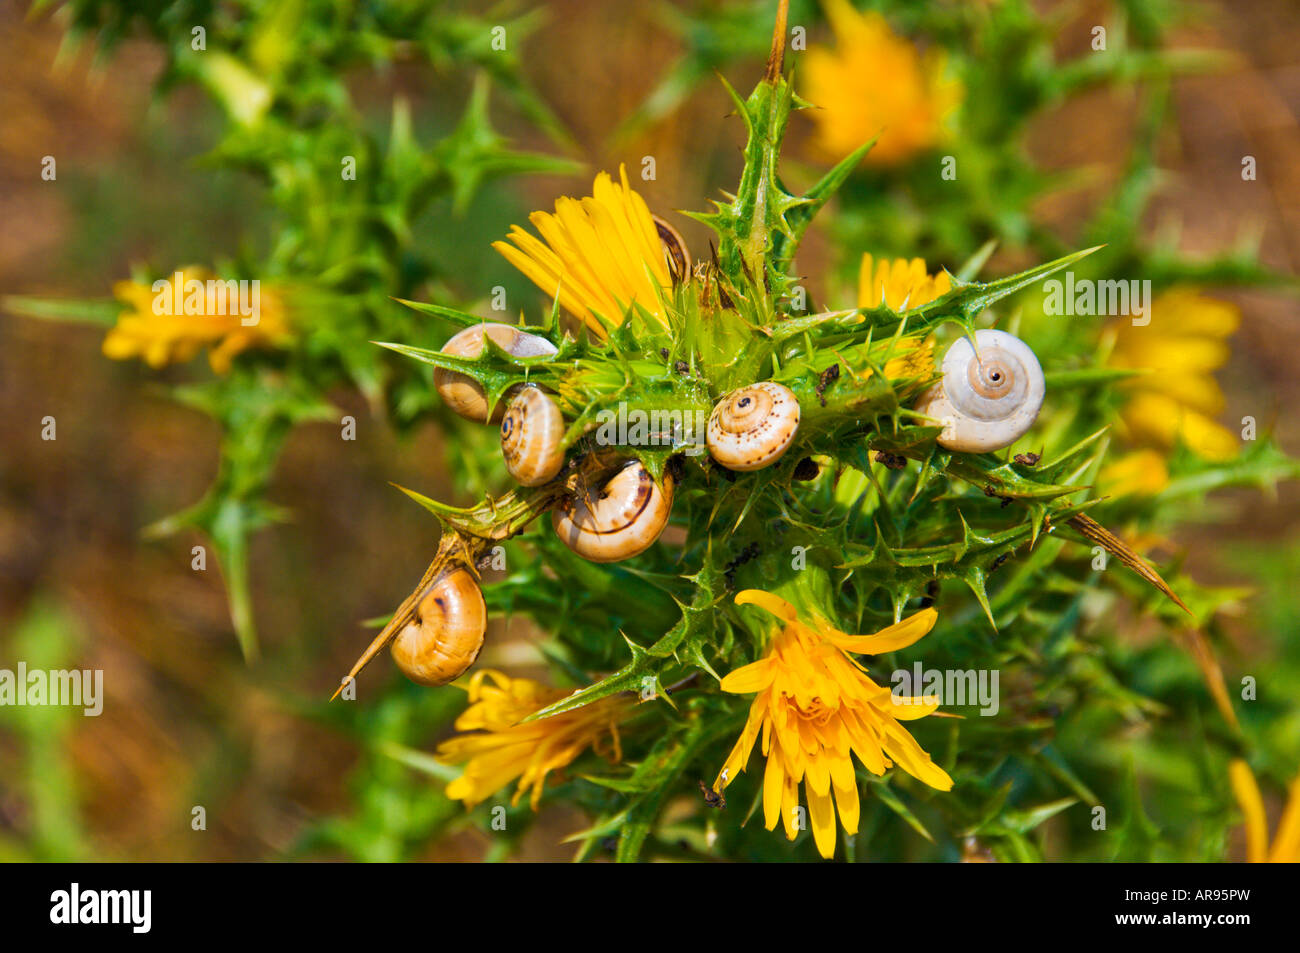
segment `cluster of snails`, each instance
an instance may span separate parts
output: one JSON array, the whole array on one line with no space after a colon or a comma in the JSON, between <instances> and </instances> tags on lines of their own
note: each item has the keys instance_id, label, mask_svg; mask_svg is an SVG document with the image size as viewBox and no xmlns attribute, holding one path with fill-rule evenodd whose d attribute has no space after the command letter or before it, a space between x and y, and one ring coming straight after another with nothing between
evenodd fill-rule
<instances>
[{"instance_id":1,"label":"cluster of snails","mask_svg":"<svg viewBox=\"0 0 1300 953\"><path fill-rule=\"evenodd\" d=\"M944 424L936 442L945 449L966 453L988 452L1011 446L1030 429L1037 417L1045 396L1045 377L1033 350L1020 339L1002 330L981 329L952 343L941 365L941 378L922 395L915 410ZM776 462L789 446L799 427L800 409L793 391L769 380L727 393L714 408L708 424L708 450L714 459L729 470L757 470Z\"/></svg>"},{"instance_id":2,"label":"cluster of snails","mask_svg":"<svg viewBox=\"0 0 1300 953\"><path fill-rule=\"evenodd\" d=\"M945 426L937 441L944 448L960 452L983 452L1007 447L1029 430L1045 396L1044 374L1030 347L1004 331L980 330L955 342L944 356L940 380L923 394L915 409ZM487 616L483 595L471 571L462 565L431 572L394 617L391 653L400 670L418 684L442 685L456 678L472 665L483 646ZM580 490L563 496L553 513L553 527L559 538L575 553L596 563L629 559L647 550L667 527L677 481L670 468L658 483L640 461L630 459L621 462L595 494ZM503 459L512 477L525 487L539 487L557 478L565 467L565 419L556 401L538 384L519 384L506 394L505 406L492 413L482 386L465 374L439 369L434 373L437 390L453 411L476 422L500 422ZM708 452L719 465L733 471L753 471L772 465L788 450L798 431L801 413L797 395L779 383L765 380L728 392L714 405L705 434ZM485 334L509 354L524 358L554 356L557 348L545 339L504 324L486 323L460 331L441 349L445 353L475 358L482 351ZM353 670L353 675L384 643L383 633Z\"/></svg>"},{"instance_id":3,"label":"cluster of snails","mask_svg":"<svg viewBox=\"0 0 1300 953\"><path fill-rule=\"evenodd\" d=\"M558 408L542 388L530 384L518 385L508 392L504 411L500 406L490 414L484 389L468 375L440 368L435 370L435 386L445 403L458 415L479 423L501 423L503 455L511 475L524 486L538 486L556 476L564 459L555 455L565 426ZM708 424L709 452L723 465L735 470L757 470L777 460L791 442L799 424L799 410L796 398L788 388L774 382L763 382L728 393L715 407ZM510 355L522 358L552 356L557 352L552 342L509 325L488 322L463 329L447 341L440 353L473 359L481 355L485 334Z\"/></svg>"},{"instance_id":4,"label":"cluster of snails","mask_svg":"<svg viewBox=\"0 0 1300 953\"><path fill-rule=\"evenodd\" d=\"M667 525L675 484L670 474L659 484L639 461L629 459L593 494L585 492L565 498L554 513L554 529L561 540L578 555L595 562L617 561L641 554L657 540ZM555 400L539 385L525 383L511 389L499 418L503 459L510 475L523 486L536 488L558 477L565 464L565 420ZM505 324L485 324L461 330L441 349L445 353L475 358L481 352L485 334L510 354L520 357L552 356L557 350L549 341ZM483 388L467 375L440 369L435 372L435 386L448 405L460 415L480 423L492 420Z\"/></svg>"},{"instance_id":5,"label":"cluster of snails","mask_svg":"<svg viewBox=\"0 0 1300 953\"><path fill-rule=\"evenodd\" d=\"M954 342L943 359L941 379L922 396L915 409L945 425L936 442L946 449L962 452L986 452L1011 445L1029 429L1039 412L1045 393L1044 375L1034 353L1023 341L1003 331L979 330ZM596 499L571 499L555 514L555 529L572 550L596 562L630 558L648 548L664 529L672 501L673 481L656 484L642 465L631 460L602 487ZM538 384L519 384L506 394L505 408L491 413L482 387L466 374L440 369L435 372L435 386L453 411L478 422L500 421L501 449L507 470L521 486L538 487L556 478L564 467L566 422L556 401ZM719 465L734 471L755 471L775 463L789 448L798 430L801 414L798 399L789 388L770 380L729 391L718 401L709 417L706 438L708 452ZM445 344L442 352L471 358L481 353L485 335L512 355L525 358L555 355L556 347L545 339L504 324L486 323L460 331Z\"/></svg>"}]
</instances>

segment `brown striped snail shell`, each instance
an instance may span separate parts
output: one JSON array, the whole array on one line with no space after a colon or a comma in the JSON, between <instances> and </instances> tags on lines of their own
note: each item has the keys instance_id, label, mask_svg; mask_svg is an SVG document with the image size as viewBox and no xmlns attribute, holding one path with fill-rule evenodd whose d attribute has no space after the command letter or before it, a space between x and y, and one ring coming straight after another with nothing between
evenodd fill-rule
<instances>
[{"instance_id":1,"label":"brown striped snail shell","mask_svg":"<svg viewBox=\"0 0 1300 953\"><path fill-rule=\"evenodd\" d=\"M684 239L672 225L658 216L652 216L673 282L679 284L690 279L692 271L692 261Z\"/></svg>"},{"instance_id":2,"label":"brown striped snail shell","mask_svg":"<svg viewBox=\"0 0 1300 953\"><path fill-rule=\"evenodd\" d=\"M442 576L429 587L418 602L414 620L405 626L392 642L391 653L396 665L409 678L420 685L435 686L447 684L463 674L476 660L483 646L487 620L486 604L479 586L467 570L458 568Z\"/></svg>"},{"instance_id":3,"label":"brown striped snail shell","mask_svg":"<svg viewBox=\"0 0 1300 953\"><path fill-rule=\"evenodd\" d=\"M593 562L613 562L633 557L645 551L659 538L668 522L674 491L673 477L665 472L663 486L656 483L646 468L638 461L631 461L614 475L595 498L571 497L553 515L553 525L561 540L575 553Z\"/></svg>"},{"instance_id":4,"label":"brown striped snail shell","mask_svg":"<svg viewBox=\"0 0 1300 953\"><path fill-rule=\"evenodd\" d=\"M730 470L745 471L761 469L775 462L788 448L798 429L801 414L798 401L792 391L777 382L765 381L729 392L715 406L709 418L707 433L707 448L715 461Z\"/></svg>"},{"instance_id":5,"label":"brown striped snail shell","mask_svg":"<svg viewBox=\"0 0 1300 953\"><path fill-rule=\"evenodd\" d=\"M1037 417L1045 396L1045 381L1042 369L1032 349L1020 339L1006 332L988 329L976 330L974 347L968 337L959 338L948 350L942 364L942 380L927 391L916 405L916 410L944 423L944 429L937 439L939 445L949 450L972 453L992 451L1010 446L1028 431Z\"/></svg>"},{"instance_id":6,"label":"brown striped snail shell","mask_svg":"<svg viewBox=\"0 0 1300 953\"><path fill-rule=\"evenodd\" d=\"M563 442L565 427L563 416L554 400L536 385L528 385L519 389L510 402L501 423L501 448L506 467L513 478L523 486L533 487L546 483L558 474L565 461Z\"/></svg>"},{"instance_id":7,"label":"brown striped snail shell","mask_svg":"<svg viewBox=\"0 0 1300 953\"><path fill-rule=\"evenodd\" d=\"M520 358L550 356L556 353L556 347L547 339L523 331L516 327L499 323L483 323L462 330L449 339L441 349L441 353L476 359L483 351L485 334L507 352ZM434 374L434 384L440 395L450 408L462 417L482 423L490 421L486 394L480 384L465 374L436 367ZM492 422L498 421L505 410L499 402L491 418Z\"/></svg>"}]
</instances>

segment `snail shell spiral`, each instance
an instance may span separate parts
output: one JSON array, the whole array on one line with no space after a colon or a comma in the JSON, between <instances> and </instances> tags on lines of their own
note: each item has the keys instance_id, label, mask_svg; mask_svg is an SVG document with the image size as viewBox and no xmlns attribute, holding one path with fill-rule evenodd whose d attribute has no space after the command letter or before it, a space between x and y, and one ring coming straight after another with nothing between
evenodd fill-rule
<instances>
[{"instance_id":1,"label":"snail shell spiral","mask_svg":"<svg viewBox=\"0 0 1300 953\"><path fill-rule=\"evenodd\" d=\"M596 498L571 497L553 516L553 525L560 539L575 553L593 562L611 562L631 558L645 551L659 538L667 524L671 510L674 488L673 476L665 472L663 486L656 483L646 468L638 461L630 461L609 480Z\"/></svg>"},{"instance_id":2,"label":"snail shell spiral","mask_svg":"<svg viewBox=\"0 0 1300 953\"><path fill-rule=\"evenodd\" d=\"M788 448L798 429L801 414L798 400L791 390L775 382L765 381L730 392L720 400L711 413L707 430L707 447L714 460L729 470L746 471L761 469L775 462Z\"/></svg>"},{"instance_id":3,"label":"snail shell spiral","mask_svg":"<svg viewBox=\"0 0 1300 953\"><path fill-rule=\"evenodd\" d=\"M420 685L435 686L447 684L463 674L476 660L483 646L487 620L486 604L478 584L466 569L454 569L434 582L422 596L417 606L414 620L405 626L392 642L391 653L396 665L409 678Z\"/></svg>"},{"instance_id":4,"label":"snail shell spiral","mask_svg":"<svg viewBox=\"0 0 1300 953\"><path fill-rule=\"evenodd\" d=\"M565 431L564 419L556 403L539 386L529 385L521 388L511 400L501 423L501 448L506 467L513 478L523 486L538 486L551 480L562 468L565 458L562 442Z\"/></svg>"},{"instance_id":5,"label":"snail shell spiral","mask_svg":"<svg viewBox=\"0 0 1300 953\"><path fill-rule=\"evenodd\" d=\"M689 279L692 272L692 260L683 237L671 224L658 216L652 216L673 282L679 284Z\"/></svg>"},{"instance_id":6,"label":"snail shell spiral","mask_svg":"<svg viewBox=\"0 0 1300 953\"><path fill-rule=\"evenodd\" d=\"M476 359L483 351L485 334L507 352L520 358L550 356L556 354L556 347L547 339L522 331L516 327L499 323L486 323L463 329L448 340L440 353ZM465 418L482 423L490 421L486 394L480 384L464 373L437 368L434 372L434 384L441 397L453 411ZM492 423L500 420L504 410L499 403L492 416Z\"/></svg>"},{"instance_id":7,"label":"snail shell spiral","mask_svg":"<svg viewBox=\"0 0 1300 953\"><path fill-rule=\"evenodd\" d=\"M945 423L937 443L948 450L973 453L997 450L1011 445L1028 431L1037 417L1045 396L1045 382L1042 369L1032 349L1021 340L1006 332L984 329L975 332L975 347L966 336L954 342L945 356L941 367L942 379L923 395L916 410Z\"/></svg>"}]
</instances>

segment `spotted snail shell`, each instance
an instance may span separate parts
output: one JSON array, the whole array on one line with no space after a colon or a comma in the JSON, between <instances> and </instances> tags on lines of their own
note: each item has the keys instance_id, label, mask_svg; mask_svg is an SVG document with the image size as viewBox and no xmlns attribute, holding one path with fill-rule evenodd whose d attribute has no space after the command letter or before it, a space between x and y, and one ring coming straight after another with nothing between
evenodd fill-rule
<instances>
[{"instance_id":1,"label":"spotted snail shell","mask_svg":"<svg viewBox=\"0 0 1300 953\"><path fill-rule=\"evenodd\" d=\"M730 470L745 471L761 469L775 462L788 448L798 429L801 414L798 400L790 389L774 382L765 381L732 391L724 396L713 409L707 427L707 447L714 460Z\"/></svg>"},{"instance_id":2,"label":"spotted snail shell","mask_svg":"<svg viewBox=\"0 0 1300 953\"><path fill-rule=\"evenodd\" d=\"M398 668L414 682L428 686L447 684L463 674L476 660L483 646L487 620L487 610L481 590L468 571L458 568L440 577L427 589L418 602L414 620L405 626L392 642L391 653Z\"/></svg>"},{"instance_id":3,"label":"spotted snail shell","mask_svg":"<svg viewBox=\"0 0 1300 953\"><path fill-rule=\"evenodd\" d=\"M501 423L501 446L506 468L514 479L524 486L533 487L546 483L558 474L564 463L565 455L562 443L565 431L564 419L555 401L537 385L529 385L521 388L511 400Z\"/></svg>"},{"instance_id":4,"label":"spotted snail shell","mask_svg":"<svg viewBox=\"0 0 1300 953\"><path fill-rule=\"evenodd\" d=\"M675 284L679 284L689 279L692 272L692 261L685 242L679 232L665 220L657 216L653 216L661 247L665 255L670 274Z\"/></svg>"},{"instance_id":5,"label":"spotted snail shell","mask_svg":"<svg viewBox=\"0 0 1300 953\"><path fill-rule=\"evenodd\" d=\"M449 339L441 349L441 353L470 358L478 357L482 353L485 334L507 352L520 358L550 356L556 354L556 347L544 338L524 332L514 326L498 323L482 323L462 330ZM464 373L437 368L434 372L435 387L448 406L460 416L482 423L490 420L486 394L479 383ZM504 410L499 402L492 416L492 422L500 420Z\"/></svg>"},{"instance_id":6,"label":"spotted snail shell","mask_svg":"<svg viewBox=\"0 0 1300 953\"><path fill-rule=\"evenodd\" d=\"M956 340L945 356L941 367L942 379L923 395L915 409L945 424L937 443L948 450L973 453L991 451L1010 446L1030 429L1039 412L1045 395L1045 380L1040 364L1029 346L1011 334L1002 331L983 329L975 332L975 347L967 337Z\"/></svg>"},{"instance_id":7,"label":"spotted snail shell","mask_svg":"<svg viewBox=\"0 0 1300 953\"><path fill-rule=\"evenodd\" d=\"M639 461L631 461L614 475L595 498L571 497L553 515L553 525L561 540L575 553L593 562L611 562L631 558L645 551L657 540L667 525L671 510L674 488L673 477L665 472L663 486L656 483L646 468Z\"/></svg>"}]
</instances>

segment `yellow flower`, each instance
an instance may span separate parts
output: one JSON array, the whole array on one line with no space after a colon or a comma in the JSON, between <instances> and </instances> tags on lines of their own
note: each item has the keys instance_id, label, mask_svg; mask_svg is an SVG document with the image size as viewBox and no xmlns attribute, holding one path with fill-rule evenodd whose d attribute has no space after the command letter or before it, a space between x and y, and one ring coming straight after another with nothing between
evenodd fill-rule
<instances>
[{"instance_id":1,"label":"yellow flower","mask_svg":"<svg viewBox=\"0 0 1300 953\"><path fill-rule=\"evenodd\" d=\"M942 140L944 119L963 97L961 84L944 80L945 56L938 50L922 56L913 44L895 34L880 14L855 11L846 0L826 0L824 5L836 39L834 51L816 45L805 53L804 77L809 99L820 108L811 113L817 128L813 146L826 160L837 161L879 134L879 139L863 161L880 166L893 165Z\"/></svg>"},{"instance_id":2,"label":"yellow flower","mask_svg":"<svg viewBox=\"0 0 1300 953\"><path fill-rule=\"evenodd\" d=\"M447 787L446 794L472 808L518 778L518 785L511 802L516 805L526 791L531 791L530 804L536 811L549 773L563 769L589 748L618 762L622 755L617 725L630 711L634 703L625 697L613 696L536 722L520 723L522 719L569 694L528 679L512 678L493 670L480 670L472 676L467 687L470 705L454 723L458 731L474 733L451 738L439 746L436 757L448 763L466 763L464 773ZM604 745L604 735L609 734L611 747Z\"/></svg>"},{"instance_id":3,"label":"yellow flower","mask_svg":"<svg viewBox=\"0 0 1300 953\"><path fill-rule=\"evenodd\" d=\"M858 306L864 308L877 308L883 303L895 311L916 308L937 299L951 290L951 280L946 272L929 275L924 259L916 258L909 261L902 259L874 261L873 256L868 253L863 255L859 271Z\"/></svg>"},{"instance_id":4,"label":"yellow flower","mask_svg":"<svg viewBox=\"0 0 1300 953\"><path fill-rule=\"evenodd\" d=\"M779 618L783 624L763 659L731 672L722 680L722 690L741 694L756 693L745 728L715 781L714 790L721 791L744 769L761 729L766 766L763 789L766 829L773 830L780 816L789 840L796 838L799 783L804 782L810 823L818 850L827 859L833 855L836 839L835 810L847 835L856 834L859 820L859 796L851 752L873 773L880 776L895 762L910 775L939 790L950 790L954 781L930 759L900 722L924 717L936 711L937 701L931 698L895 698L889 689L876 685L848 652L878 654L909 646L931 631L938 615L928 608L873 635L846 635L819 618L812 627L800 622L793 607L781 598L759 590L743 590L734 598L737 605L755 604Z\"/></svg>"},{"instance_id":5,"label":"yellow flower","mask_svg":"<svg viewBox=\"0 0 1300 953\"><path fill-rule=\"evenodd\" d=\"M1231 354L1227 339L1236 329L1241 318L1236 306L1202 296L1195 290L1176 287L1158 296L1150 305L1150 324L1136 327L1129 320L1117 325L1111 363L1115 367L1148 371L1125 384L1133 394L1121 413L1125 434L1135 445L1167 451L1179 440L1197 455L1210 460L1227 460L1235 456L1239 445L1232 433L1212 419L1224 409L1224 396L1212 374Z\"/></svg>"},{"instance_id":6,"label":"yellow flower","mask_svg":"<svg viewBox=\"0 0 1300 953\"><path fill-rule=\"evenodd\" d=\"M188 266L149 286L132 280L115 283L114 295L127 306L105 338L101 349L106 356L117 361L139 357L155 368L192 359L204 345L210 346L209 361L215 373L228 373L233 357L248 348L274 346L289 335L285 304L279 292L250 283L242 284L218 279L202 267Z\"/></svg>"},{"instance_id":7,"label":"yellow flower","mask_svg":"<svg viewBox=\"0 0 1300 953\"><path fill-rule=\"evenodd\" d=\"M1235 759L1229 765L1229 776L1232 789L1244 816L1248 862L1295 863L1300 862L1300 774L1291 782L1288 798L1271 849L1268 844L1267 820L1260 791L1255 777L1245 760Z\"/></svg>"},{"instance_id":8,"label":"yellow flower","mask_svg":"<svg viewBox=\"0 0 1300 953\"><path fill-rule=\"evenodd\" d=\"M671 277L656 225L642 197L629 188L625 167L620 167L621 184L615 184L607 173L601 172L594 181L592 196L579 199L563 196L555 202L555 213L535 212L529 218L542 237L542 241L515 224L506 241L493 242L493 247L548 295L558 294L561 305L601 337L621 323L633 302L667 325L660 294L671 287Z\"/></svg>"},{"instance_id":9,"label":"yellow flower","mask_svg":"<svg viewBox=\"0 0 1300 953\"><path fill-rule=\"evenodd\" d=\"M1168 486L1169 476L1168 470L1163 454L1151 449L1140 449L1123 455L1113 462L1102 468L1097 480L1100 491L1108 495L1122 496L1129 495L1155 495Z\"/></svg>"},{"instance_id":10,"label":"yellow flower","mask_svg":"<svg viewBox=\"0 0 1300 953\"><path fill-rule=\"evenodd\" d=\"M883 304L896 311L915 308L933 301L951 290L951 279L945 271L930 276L923 259L883 259L878 262L868 253L863 255L860 266L857 303L860 308L877 308ZM921 341L911 340L900 342L901 355L888 361L884 368L885 376L891 379L932 377L934 372L933 338Z\"/></svg>"}]
</instances>

